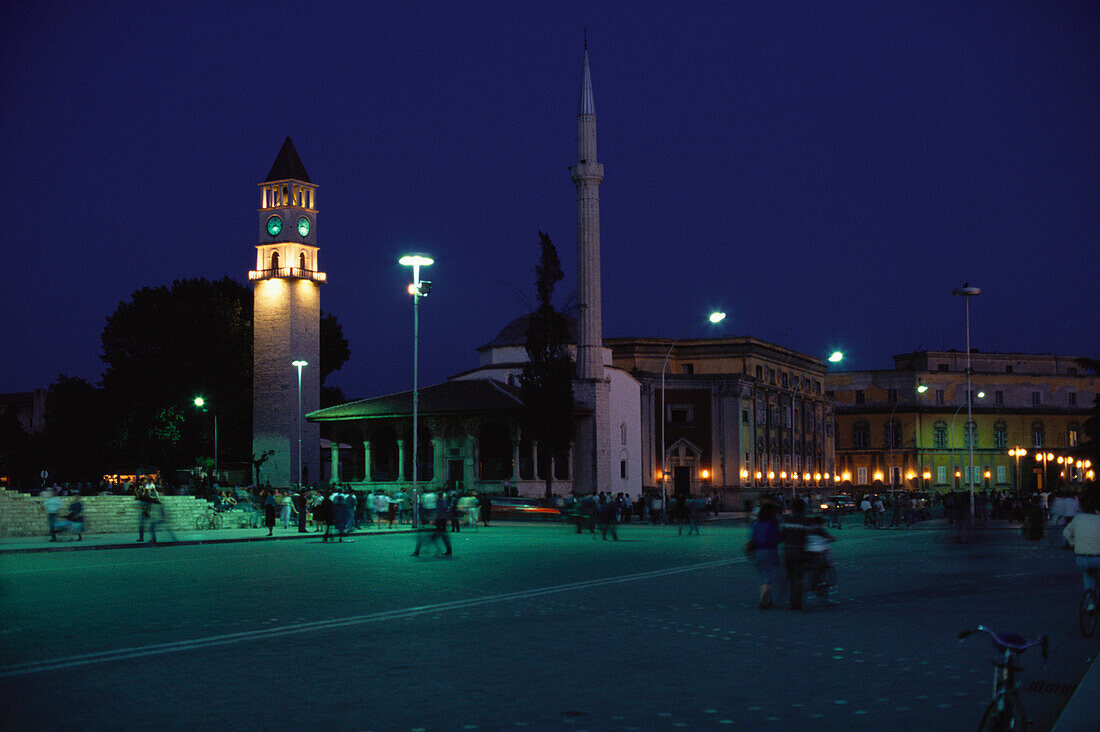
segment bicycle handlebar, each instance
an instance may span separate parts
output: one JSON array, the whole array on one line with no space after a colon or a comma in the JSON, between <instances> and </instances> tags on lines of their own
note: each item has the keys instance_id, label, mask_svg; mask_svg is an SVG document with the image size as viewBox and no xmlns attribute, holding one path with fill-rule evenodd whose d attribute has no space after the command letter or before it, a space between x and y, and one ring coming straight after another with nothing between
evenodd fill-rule
<instances>
[{"instance_id":1,"label":"bicycle handlebar","mask_svg":"<svg viewBox=\"0 0 1100 732\"><path fill-rule=\"evenodd\" d=\"M989 635L994 646L999 650L1009 650L1017 653L1021 653L1031 647L1041 644L1043 657L1047 659L1048 641L1047 635L1028 640L1016 634L1009 634L1001 635L986 626L979 625L975 628L962 631L957 638L961 641L976 632L983 632Z\"/></svg>"}]
</instances>

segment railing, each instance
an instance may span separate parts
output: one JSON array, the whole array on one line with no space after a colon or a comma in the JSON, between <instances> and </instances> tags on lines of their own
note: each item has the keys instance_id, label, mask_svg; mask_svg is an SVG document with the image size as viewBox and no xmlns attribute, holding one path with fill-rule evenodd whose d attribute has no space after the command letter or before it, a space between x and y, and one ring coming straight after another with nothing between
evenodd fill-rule
<instances>
[{"instance_id":1,"label":"railing","mask_svg":"<svg viewBox=\"0 0 1100 732\"><path fill-rule=\"evenodd\" d=\"M318 282L325 282L327 278L325 273L294 267L282 267L276 268L249 271L248 277L250 281L275 278L280 277L306 279Z\"/></svg>"}]
</instances>

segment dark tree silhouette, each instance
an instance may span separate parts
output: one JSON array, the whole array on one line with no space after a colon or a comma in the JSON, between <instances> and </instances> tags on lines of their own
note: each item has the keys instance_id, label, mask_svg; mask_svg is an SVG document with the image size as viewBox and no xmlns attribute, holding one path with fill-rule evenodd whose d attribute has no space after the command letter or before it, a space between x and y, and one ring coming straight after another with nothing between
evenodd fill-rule
<instances>
[{"instance_id":1,"label":"dark tree silhouette","mask_svg":"<svg viewBox=\"0 0 1100 732\"><path fill-rule=\"evenodd\" d=\"M522 399L525 405L522 421L525 436L539 443L540 451L548 448L554 455L565 453L575 437L573 385L574 363L566 347L569 337L567 319L551 304L555 285L564 277L556 250L547 234L539 232L541 252L539 263L535 268L538 305L529 318L525 345L528 358L520 379ZM545 497L550 498L552 494L553 470L546 470Z\"/></svg>"}]
</instances>

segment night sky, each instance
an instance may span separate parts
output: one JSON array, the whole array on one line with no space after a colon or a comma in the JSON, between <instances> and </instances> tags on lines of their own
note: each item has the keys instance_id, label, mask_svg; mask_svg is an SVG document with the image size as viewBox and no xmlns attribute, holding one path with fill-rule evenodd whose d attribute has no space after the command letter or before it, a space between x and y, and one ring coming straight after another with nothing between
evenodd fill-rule
<instances>
[{"instance_id":1,"label":"night sky","mask_svg":"<svg viewBox=\"0 0 1100 732\"><path fill-rule=\"evenodd\" d=\"M1100 356L1097 240L1100 223L1100 15L1096 3L607 3L279 2L258 3L5 3L0 7L2 195L5 228L0 392L45 387L63 373L99 382L99 336L109 314L136 289L193 277L245 279L254 263L260 183L289 133L318 191L322 309L338 315L353 358L330 380L351 398L410 389L412 309L399 256L414 249L434 255L433 292L421 308L421 383L433 383L476 365L476 351L533 300L539 229L551 234L567 271L555 300L567 306L576 291L576 193L567 168L576 161L576 113L586 26L605 179L601 187L604 335L671 337L715 334L697 322L714 307L728 312L722 335L749 335L822 356L840 347L849 369L887 368L892 355L918 349L965 348L964 303L950 292L965 281L984 289L972 303L972 346L979 350Z\"/></svg>"}]
</instances>

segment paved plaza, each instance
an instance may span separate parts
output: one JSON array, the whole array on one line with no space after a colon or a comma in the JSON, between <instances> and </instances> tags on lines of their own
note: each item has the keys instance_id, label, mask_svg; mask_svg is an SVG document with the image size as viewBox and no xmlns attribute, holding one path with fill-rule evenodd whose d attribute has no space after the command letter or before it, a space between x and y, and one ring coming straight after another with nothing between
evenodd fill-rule
<instances>
[{"instance_id":1,"label":"paved plaza","mask_svg":"<svg viewBox=\"0 0 1100 732\"><path fill-rule=\"evenodd\" d=\"M410 533L357 535L352 542L326 544L314 537L250 542L138 545L97 551L0 552L0 672L6 728L197 729L231 726L240 729L325 728L364 730L533 729L600 730L721 729L972 729L978 724L990 687L989 643L979 637L957 642L958 631L978 624L1052 639L1049 660L1033 650L1024 655L1024 702L1038 729L1050 729L1096 653L1100 641L1080 637L1075 614L1081 584L1070 552L1027 541L1008 528L979 531L966 546L940 528L872 532L852 524L837 533L841 604L799 612L757 609L757 579L742 551L747 532L743 522L707 523L701 536L681 536L668 527L627 525L614 543L560 525L495 525L453 534L454 558L413 557Z\"/></svg>"}]
</instances>

